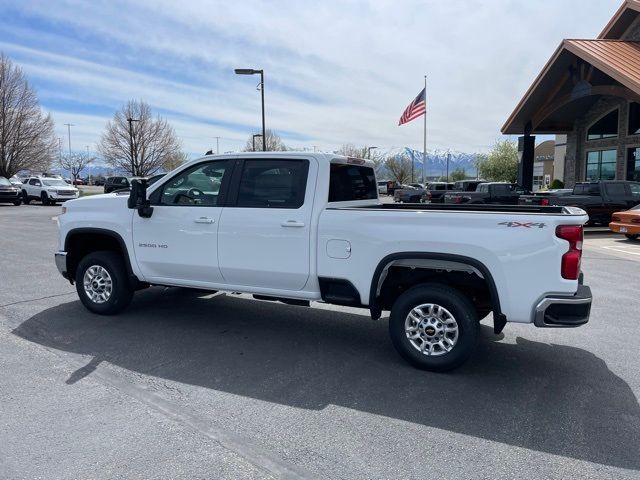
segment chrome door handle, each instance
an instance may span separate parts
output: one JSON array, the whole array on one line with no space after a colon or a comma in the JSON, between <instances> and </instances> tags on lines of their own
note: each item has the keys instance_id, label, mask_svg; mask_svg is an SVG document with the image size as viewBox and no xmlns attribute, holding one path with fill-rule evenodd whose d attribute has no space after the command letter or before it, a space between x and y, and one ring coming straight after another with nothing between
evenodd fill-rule
<instances>
[{"instance_id":1,"label":"chrome door handle","mask_svg":"<svg viewBox=\"0 0 640 480\"><path fill-rule=\"evenodd\" d=\"M207 224L211 224L214 223L214 219L209 217L200 217L194 220L195 223Z\"/></svg>"},{"instance_id":2,"label":"chrome door handle","mask_svg":"<svg viewBox=\"0 0 640 480\"><path fill-rule=\"evenodd\" d=\"M293 220L289 220L287 221L283 221L281 224L282 227L288 227L301 228L305 226L306 225L302 222L300 222Z\"/></svg>"}]
</instances>

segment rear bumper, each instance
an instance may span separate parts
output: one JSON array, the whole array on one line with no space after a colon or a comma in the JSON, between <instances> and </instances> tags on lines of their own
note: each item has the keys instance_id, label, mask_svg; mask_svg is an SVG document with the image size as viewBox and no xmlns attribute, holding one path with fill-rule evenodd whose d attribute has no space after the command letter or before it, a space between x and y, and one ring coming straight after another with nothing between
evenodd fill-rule
<instances>
[{"instance_id":1,"label":"rear bumper","mask_svg":"<svg viewBox=\"0 0 640 480\"><path fill-rule=\"evenodd\" d=\"M552 328L567 327L575 327L586 324L589 320L592 298L591 289L585 285L579 285L576 294L570 297L554 296L546 297L541 300L535 308L534 319L535 326L540 327Z\"/></svg>"},{"instance_id":2,"label":"rear bumper","mask_svg":"<svg viewBox=\"0 0 640 480\"><path fill-rule=\"evenodd\" d=\"M640 234L640 225L636 224L627 223L621 222L613 222L609 223L610 230L617 233L632 234L630 235Z\"/></svg>"},{"instance_id":3,"label":"rear bumper","mask_svg":"<svg viewBox=\"0 0 640 480\"><path fill-rule=\"evenodd\" d=\"M67 266L67 252L61 251L57 251L54 255L56 266L58 270L65 279L68 279Z\"/></svg>"}]
</instances>

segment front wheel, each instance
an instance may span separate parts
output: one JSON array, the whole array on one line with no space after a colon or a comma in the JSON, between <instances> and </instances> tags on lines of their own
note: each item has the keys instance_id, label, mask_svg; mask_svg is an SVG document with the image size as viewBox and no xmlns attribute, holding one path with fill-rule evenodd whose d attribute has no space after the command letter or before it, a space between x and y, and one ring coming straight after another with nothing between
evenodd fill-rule
<instances>
[{"instance_id":1,"label":"front wheel","mask_svg":"<svg viewBox=\"0 0 640 480\"><path fill-rule=\"evenodd\" d=\"M20 206L22 204L22 200L21 198L13 202L14 207L15 206Z\"/></svg>"},{"instance_id":2,"label":"front wheel","mask_svg":"<svg viewBox=\"0 0 640 480\"><path fill-rule=\"evenodd\" d=\"M389 323L389 330L392 343L400 355L411 364L419 369L441 372L454 369L468 359L475 349L480 329L478 318L474 307L468 298L454 288L440 284L426 284L416 286L406 291L397 299L392 308Z\"/></svg>"},{"instance_id":3,"label":"front wheel","mask_svg":"<svg viewBox=\"0 0 640 480\"><path fill-rule=\"evenodd\" d=\"M25 205L29 205L30 201L30 199L26 191L24 189L22 192L23 201Z\"/></svg>"},{"instance_id":4,"label":"front wheel","mask_svg":"<svg viewBox=\"0 0 640 480\"><path fill-rule=\"evenodd\" d=\"M41 195L41 201L42 205L47 206L49 205L49 199L48 195L44 192L42 192Z\"/></svg>"},{"instance_id":5,"label":"front wheel","mask_svg":"<svg viewBox=\"0 0 640 480\"><path fill-rule=\"evenodd\" d=\"M122 255L111 251L99 251L88 254L80 261L75 276L76 288L80 299L86 308L94 313L105 315L111 315L119 312L128 306L133 297L134 289L129 279Z\"/></svg>"},{"instance_id":6,"label":"front wheel","mask_svg":"<svg viewBox=\"0 0 640 480\"><path fill-rule=\"evenodd\" d=\"M638 234L625 234L626 238L630 240L638 240L639 237L640 239L640 235Z\"/></svg>"}]
</instances>

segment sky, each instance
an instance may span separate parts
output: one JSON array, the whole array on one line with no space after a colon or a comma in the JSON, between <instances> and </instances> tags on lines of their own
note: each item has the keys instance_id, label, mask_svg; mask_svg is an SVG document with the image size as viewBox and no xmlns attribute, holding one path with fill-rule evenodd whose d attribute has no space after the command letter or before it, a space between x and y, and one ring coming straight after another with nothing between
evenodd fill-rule
<instances>
[{"instance_id":1,"label":"sky","mask_svg":"<svg viewBox=\"0 0 640 480\"><path fill-rule=\"evenodd\" d=\"M563 38L595 38L621 4L621 0L472 0L280 1L139 0L135 2L116 0L19 0L0 0L0 50L22 67L46 111L51 112L64 147L68 149L67 123L71 123L71 150L94 149L108 120L129 98L149 102L154 112L172 122L187 154L195 156L215 147L218 136L220 152L242 149L248 137L261 129L259 76L235 76L234 68L260 68L265 70L266 127L277 132L290 148L332 151L347 143L390 149L404 146L422 150L423 126L421 119L399 127L398 119L409 102L421 91L427 74L427 149L486 152L501 135L499 129Z\"/></svg>"}]
</instances>

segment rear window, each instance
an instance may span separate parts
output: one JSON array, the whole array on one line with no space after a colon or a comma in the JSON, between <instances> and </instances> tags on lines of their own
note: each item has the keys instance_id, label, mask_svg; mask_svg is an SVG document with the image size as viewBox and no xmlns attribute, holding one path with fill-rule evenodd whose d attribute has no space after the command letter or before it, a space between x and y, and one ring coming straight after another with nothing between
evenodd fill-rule
<instances>
[{"instance_id":1,"label":"rear window","mask_svg":"<svg viewBox=\"0 0 640 480\"><path fill-rule=\"evenodd\" d=\"M377 199L378 193L373 168L364 166L344 164L330 164L330 171L329 202Z\"/></svg>"}]
</instances>

